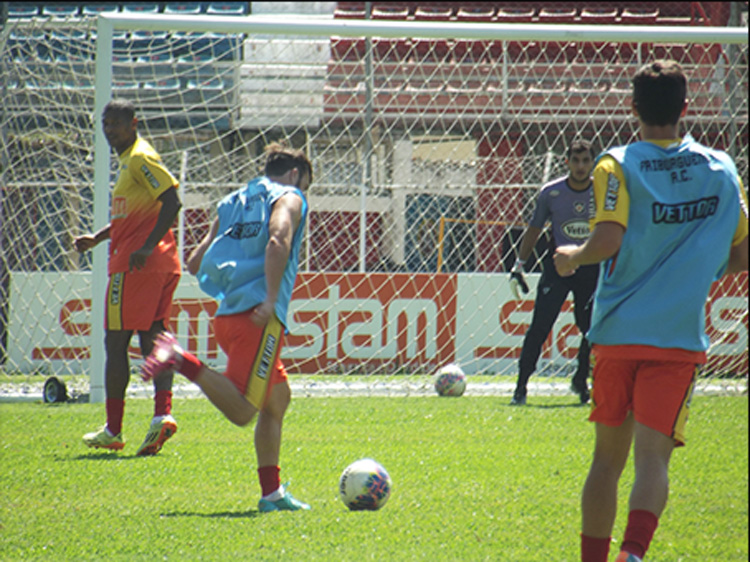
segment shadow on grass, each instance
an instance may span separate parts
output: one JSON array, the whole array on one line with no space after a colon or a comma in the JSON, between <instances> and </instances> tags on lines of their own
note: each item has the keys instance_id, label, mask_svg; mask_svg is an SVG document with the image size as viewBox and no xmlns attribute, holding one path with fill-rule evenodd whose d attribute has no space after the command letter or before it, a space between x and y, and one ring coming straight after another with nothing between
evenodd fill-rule
<instances>
[{"instance_id":1,"label":"shadow on grass","mask_svg":"<svg viewBox=\"0 0 750 562\"><path fill-rule=\"evenodd\" d=\"M536 405L532 404L528 404L527 407L541 409L550 409L573 408L585 408L589 406L588 404L574 403L570 404L542 404Z\"/></svg>"},{"instance_id":2,"label":"shadow on grass","mask_svg":"<svg viewBox=\"0 0 750 562\"><path fill-rule=\"evenodd\" d=\"M160 514L160 517L165 518L190 517L195 517L215 519L220 518L230 519L253 518L260 516L262 514L257 510L247 510L249 511L229 512L205 513L182 511Z\"/></svg>"},{"instance_id":3,"label":"shadow on grass","mask_svg":"<svg viewBox=\"0 0 750 562\"><path fill-rule=\"evenodd\" d=\"M552 409L583 408L587 408L591 405L587 404L576 403L558 404L539 404L527 403L526 405L522 406L507 404L508 407L521 411L527 408L530 409Z\"/></svg>"},{"instance_id":4,"label":"shadow on grass","mask_svg":"<svg viewBox=\"0 0 750 562\"><path fill-rule=\"evenodd\" d=\"M138 457L134 455L124 456L111 451L103 452L104 451L99 451L82 454L68 458L58 458L57 461L98 461L96 460L105 461L125 461L130 460L141 459L144 457Z\"/></svg>"}]
</instances>

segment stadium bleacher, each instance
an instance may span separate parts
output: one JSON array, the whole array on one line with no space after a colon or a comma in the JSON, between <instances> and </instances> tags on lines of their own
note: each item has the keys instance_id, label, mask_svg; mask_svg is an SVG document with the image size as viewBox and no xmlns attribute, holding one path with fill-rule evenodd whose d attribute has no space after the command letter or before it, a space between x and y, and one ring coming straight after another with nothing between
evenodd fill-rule
<instances>
[{"instance_id":1,"label":"stadium bleacher","mask_svg":"<svg viewBox=\"0 0 750 562\"><path fill-rule=\"evenodd\" d=\"M148 113L152 103L156 109L189 105L197 113L224 113L238 101L228 92L235 92L233 74L227 70L242 59L242 36L219 36L209 33L172 33L165 31L115 30L113 45L113 89L116 95L137 100L141 111ZM52 78L42 87L65 92L68 97L77 89L85 96L91 96L92 85L81 82L77 76L83 65L92 66L95 57L96 30L90 26L88 34L77 22L109 13L188 15L199 17L203 14L241 16L250 12L249 2L108 2L90 3L60 2L10 2L7 7L8 20L28 20L33 18L58 22L50 31L41 31L40 27L26 26L35 30L32 34L24 33L25 26L15 26L9 34L8 43L12 61L20 67L24 76L35 72ZM18 99L34 104L33 92L40 87L35 78L29 77L10 81L19 89ZM199 103L201 92L207 94L204 105Z\"/></svg>"},{"instance_id":2,"label":"stadium bleacher","mask_svg":"<svg viewBox=\"0 0 750 562\"><path fill-rule=\"evenodd\" d=\"M619 72L612 72L613 82L590 87L578 81L586 72L579 62L604 65L631 64L634 60L648 56L670 56L698 64L712 64L717 53L692 49L689 53L680 45L642 44L638 53L634 45L580 42L563 44L514 41L474 41L441 39L373 38L375 82L384 89L381 98L386 101L395 96L399 103L388 104L395 111L414 102L407 97L435 92L436 84L417 80L415 76L429 74L441 62L456 63L456 69L452 79L444 84L442 95L453 92L472 93L473 103L480 103L500 90L495 79L476 81L472 75L477 64L496 64L506 57L511 63L544 60L550 64L565 62L570 68L569 76L552 84L539 83L535 77L507 76L512 91L529 93L532 100L555 99L561 87L578 101L586 91L613 97L623 95L614 82ZM457 3L371 2L371 18L375 20L522 23L625 25L724 25L728 14L714 4L661 2L646 3L628 1L624 2L582 2L575 5L543 2L463 2ZM232 84L221 70L221 63L236 63L243 58L242 36L214 36L209 33L197 34L117 30L114 42L114 81L120 84L159 82L179 68L182 88L195 75L199 81L218 79L224 86ZM92 3L58 2L9 2L7 12L10 19L47 18L59 20L95 17L100 14L116 12L188 15L216 14L242 16L251 12L251 2L104 2ZM329 42L331 55L325 80L326 100L335 105L324 109L331 112L342 102L351 108L362 96L357 90L364 79L365 40L358 38L332 37ZM79 63L93 60L96 35L93 29L88 37L75 33L56 32L52 38L27 36L12 32L8 39L12 59L20 63ZM335 19L365 18L365 2L337 2L331 14ZM214 75L207 71L212 61L218 65ZM354 63L356 67L342 67L341 62ZM192 66L202 70L191 73Z\"/></svg>"},{"instance_id":3,"label":"stadium bleacher","mask_svg":"<svg viewBox=\"0 0 750 562\"><path fill-rule=\"evenodd\" d=\"M656 25L725 25L729 14L715 3L683 2L655 2L647 3L632 1L628 2L579 2L573 4L542 2L458 2L454 3L396 2L372 2L372 19L385 19L419 21L453 21L545 23L574 23ZM365 19L365 2L338 2L333 14L335 18ZM712 13L705 13L706 8Z\"/></svg>"},{"instance_id":4,"label":"stadium bleacher","mask_svg":"<svg viewBox=\"0 0 750 562\"><path fill-rule=\"evenodd\" d=\"M542 66L545 75L554 74L554 67L567 68L567 75L550 84L533 76L514 76L513 72L522 72L523 65L512 64L508 81L513 84L508 99L510 107L532 110L537 102L545 105L551 102L585 104L593 107L620 106L629 93L618 85L619 67L650 57L670 57L691 64L714 65L718 52L692 49L688 52L681 45L651 44L612 44L597 42L566 43L523 41L482 41L419 39L378 39L373 42L375 83L382 89L379 99L383 102L383 110L401 111L403 107L419 107L419 100L435 90L435 85L413 80L416 74L430 75L435 69L434 63L449 61L455 63L453 78L439 95L443 102L456 103L451 92L462 92L477 108L500 89L493 79L478 82L465 75L472 72L477 63L497 64L507 56L510 63L544 61L551 66ZM463 2L459 3L375 2L371 4L371 19L402 21L434 21L613 25L726 25L728 11L714 5L705 6L701 3L581 2L574 5L539 2ZM331 59L327 77L326 100L335 106L325 108L329 113L344 108L351 111L364 96L357 90L364 80L365 42L361 39L336 37L331 40ZM365 2L337 2L333 18L364 18ZM589 73L586 65L608 65L612 78L608 83L588 84L582 79ZM340 62L356 63L360 68L342 67ZM604 106L594 105L603 99L608 101ZM401 63L395 70L389 64Z\"/></svg>"}]
</instances>

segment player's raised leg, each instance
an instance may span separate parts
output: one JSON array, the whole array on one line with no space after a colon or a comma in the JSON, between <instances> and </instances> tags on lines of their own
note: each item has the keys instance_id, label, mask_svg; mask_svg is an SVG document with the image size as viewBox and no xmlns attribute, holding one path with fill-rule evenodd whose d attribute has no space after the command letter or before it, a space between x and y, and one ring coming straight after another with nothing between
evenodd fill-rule
<instances>
[{"instance_id":1,"label":"player's raised leg","mask_svg":"<svg viewBox=\"0 0 750 562\"><path fill-rule=\"evenodd\" d=\"M141 369L142 378L146 381L151 380L166 371L174 369L199 386L210 401L233 423L239 426L244 426L251 422L258 410L240 393L232 382L221 374L202 363L197 357L181 348L174 336L168 333L162 333L154 340L154 348Z\"/></svg>"}]
</instances>

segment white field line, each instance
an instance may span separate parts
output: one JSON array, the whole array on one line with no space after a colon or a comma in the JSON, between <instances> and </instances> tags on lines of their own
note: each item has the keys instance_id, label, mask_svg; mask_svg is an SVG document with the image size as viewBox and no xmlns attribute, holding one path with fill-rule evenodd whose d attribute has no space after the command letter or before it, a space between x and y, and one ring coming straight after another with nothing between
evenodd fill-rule
<instances>
[{"instance_id":1,"label":"white field line","mask_svg":"<svg viewBox=\"0 0 750 562\"><path fill-rule=\"evenodd\" d=\"M369 396L376 397L413 397L436 396L432 383L427 378L413 379L401 376L385 377L374 377L370 381L354 380L331 380L324 376L318 377L290 377L293 398L311 397L316 398ZM44 380L37 382L7 383L0 384L0 402L37 401L42 400ZM747 394L747 380L741 379L700 383L696 389L696 395L728 395ZM496 382L472 382L469 376L464 396L511 396L516 383L510 381ZM570 390L570 378L562 378L558 381L543 380L537 383L532 376L528 384L528 396L574 396ZM150 399L153 395L153 385L142 382L132 375L126 398L131 399ZM176 382L173 388L174 398L203 398L203 394L196 385L184 381ZM67 387L68 396L74 397L88 394L88 383L80 383L75 387Z\"/></svg>"}]
</instances>

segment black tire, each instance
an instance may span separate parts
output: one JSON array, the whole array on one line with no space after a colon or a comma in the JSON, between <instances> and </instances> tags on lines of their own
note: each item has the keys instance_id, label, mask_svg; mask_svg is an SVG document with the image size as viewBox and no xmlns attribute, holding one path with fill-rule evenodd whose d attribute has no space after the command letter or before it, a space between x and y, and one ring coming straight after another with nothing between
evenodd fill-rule
<instances>
[{"instance_id":1,"label":"black tire","mask_svg":"<svg viewBox=\"0 0 750 562\"><path fill-rule=\"evenodd\" d=\"M49 377L44 385L43 396L44 403L66 402L68 398L67 391L65 384L56 377Z\"/></svg>"}]
</instances>

